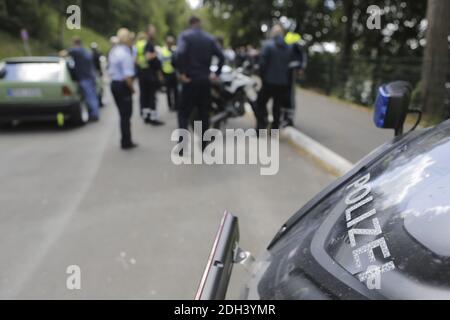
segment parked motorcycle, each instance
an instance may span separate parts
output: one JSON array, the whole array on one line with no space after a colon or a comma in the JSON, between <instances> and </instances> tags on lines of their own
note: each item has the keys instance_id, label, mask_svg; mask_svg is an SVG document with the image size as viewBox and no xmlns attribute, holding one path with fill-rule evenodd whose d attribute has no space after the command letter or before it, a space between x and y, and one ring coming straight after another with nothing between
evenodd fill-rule
<instances>
[{"instance_id":1,"label":"parked motorcycle","mask_svg":"<svg viewBox=\"0 0 450 320\"><path fill-rule=\"evenodd\" d=\"M256 107L257 94L256 90L257 86L257 82L251 77L244 74L244 70L242 68L234 69L228 66L224 66L221 74L218 80L212 83L212 90L211 125L213 128L220 129L225 125L228 119L232 118L236 118L244 115L249 106L254 111ZM214 72L217 70L217 66L213 66L210 71Z\"/></svg>"}]
</instances>

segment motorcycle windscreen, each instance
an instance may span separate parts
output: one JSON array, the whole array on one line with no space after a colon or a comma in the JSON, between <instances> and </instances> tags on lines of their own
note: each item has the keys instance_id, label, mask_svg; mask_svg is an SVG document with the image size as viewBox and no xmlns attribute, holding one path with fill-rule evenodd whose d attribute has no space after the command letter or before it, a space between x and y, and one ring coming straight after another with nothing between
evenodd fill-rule
<instances>
[{"instance_id":1,"label":"motorcycle windscreen","mask_svg":"<svg viewBox=\"0 0 450 320\"><path fill-rule=\"evenodd\" d=\"M210 255L196 295L195 300L224 300L226 295L239 242L239 235L238 218L227 212L225 212L219 227Z\"/></svg>"}]
</instances>

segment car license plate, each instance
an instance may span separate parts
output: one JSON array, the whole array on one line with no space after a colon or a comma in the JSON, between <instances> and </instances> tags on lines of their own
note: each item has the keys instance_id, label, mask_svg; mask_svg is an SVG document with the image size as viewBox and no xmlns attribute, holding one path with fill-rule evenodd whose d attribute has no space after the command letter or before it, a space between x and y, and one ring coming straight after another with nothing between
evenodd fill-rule
<instances>
[{"instance_id":1,"label":"car license plate","mask_svg":"<svg viewBox=\"0 0 450 320\"><path fill-rule=\"evenodd\" d=\"M40 97L42 96L42 92L41 89L33 88L17 88L15 89L8 89L8 96L10 97L14 97L23 98Z\"/></svg>"}]
</instances>

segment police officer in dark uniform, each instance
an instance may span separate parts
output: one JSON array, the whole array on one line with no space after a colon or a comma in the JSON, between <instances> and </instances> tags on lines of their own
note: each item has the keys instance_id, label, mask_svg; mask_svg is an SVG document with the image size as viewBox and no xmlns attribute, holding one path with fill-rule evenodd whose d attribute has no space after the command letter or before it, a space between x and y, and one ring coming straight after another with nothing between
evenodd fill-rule
<instances>
[{"instance_id":1,"label":"police officer in dark uniform","mask_svg":"<svg viewBox=\"0 0 450 320\"><path fill-rule=\"evenodd\" d=\"M289 65L289 76L291 84L289 90L289 94L290 100L289 107L283 110L284 111L282 117L283 127L290 126L294 126L295 113L296 109L296 94L297 82L299 78L303 76L304 73L307 66L307 58L306 49L304 48L302 39L300 34L292 32L288 32L286 35L285 40L286 43L291 46L291 61Z\"/></svg>"},{"instance_id":2,"label":"police officer in dark uniform","mask_svg":"<svg viewBox=\"0 0 450 320\"><path fill-rule=\"evenodd\" d=\"M161 63L155 50L154 40L156 29L153 25L149 25L147 33L147 40L143 42L139 41L137 44L137 53L138 73L140 92L141 115L146 123L156 126L159 126L164 124L159 118L157 110L157 103L156 95L159 88L162 75Z\"/></svg>"},{"instance_id":3,"label":"police officer in dark uniform","mask_svg":"<svg viewBox=\"0 0 450 320\"><path fill-rule=\"evenodd\" d=\"M224 56L214 37L202 30L201 21L198 17L192 16L189 21L190 28L185 31L179 36L176 54L176 66L180 74L180 80L182 83L182 91L180 107L178 113L179 129L187 129L189 124L189 120L194 108L198 108L198 113L202 123L202 131L209 129L210 121L209 116L211 87L210 89L210 81L219 76L221 72L224 62ZM215 74L211 74L210 69L213 56L218 57L218 68ZM203 143L202 147L205 148L207 144Z\"/></svg>"},{"instance_id":4,"label":"police officer in dark uniform","mask_svg":"<svg viewBox=\"0 0 450 320\"><path fill-rule=\"evenodd\" d=\"M100 77L103 75L102 70L101 63L101 59L102 55L98 47L98 45L96 42L92 42L90 46L92 53L93 62L97 73Z\"/></svg>"},{"instance_id":5,"label":"police officer in dark uniform","mask_svg":"<svg viewBox=\"0 0 450 320\"><path fill-rule=\"evenodd\" d=\"M174 46L175 44L175 39L171 36L166 37L166 44L161 50L161 57L162 69L164 76L165 84L167 92L167 99L170 112L171 111L175 111L178 109L179 99L178 86L178 82L177 75L174 68L173 58L175 50Z\"/></svg>"},{"instance_id":6,"label":"police officer in dark uniform","mask_svg":"<svg viewBox=\"0 0 450 320\"><path fill-rule=\"evenodd\" d=\"M290 72L289 67L292 55L291 47L284 41L284 31L281 25L275 25L271 31L271 39L264 44L261 51L260 62L260 73L263 84L258 96L256 117L258 122L257 129L267 129L268 123L268 118L267 103L273 97L273 118L272 129L279 129L281 117L281 109L284 108L288 109L290 105L290 97L289 97L291 81L289 76Z\"/></svg>"}]
</instances>

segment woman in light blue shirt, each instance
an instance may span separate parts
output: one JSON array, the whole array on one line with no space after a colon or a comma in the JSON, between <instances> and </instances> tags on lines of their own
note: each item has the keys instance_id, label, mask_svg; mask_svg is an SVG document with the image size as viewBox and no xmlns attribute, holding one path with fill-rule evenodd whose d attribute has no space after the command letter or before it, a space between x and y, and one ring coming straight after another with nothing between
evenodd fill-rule
<instances>
[{"instance_id":1,"label":"woman in light blue shirt","mask_svg":"<svg viewBox=\"0 0 450 320\"><path fill-rule=\"evenodd\" d=\"M109 65L108 72L111 79L111 90L118 108L120 117L121 139L121 146L123 150L129 150L138 146L132 141L131 134L132 99L134 91L135 62L131 50L132 41L133 41L131 34L128 29L123 28L118 31L117 36L119 40L119 44L113 47L109 54Z\"/></svg>"}]
</instances>

